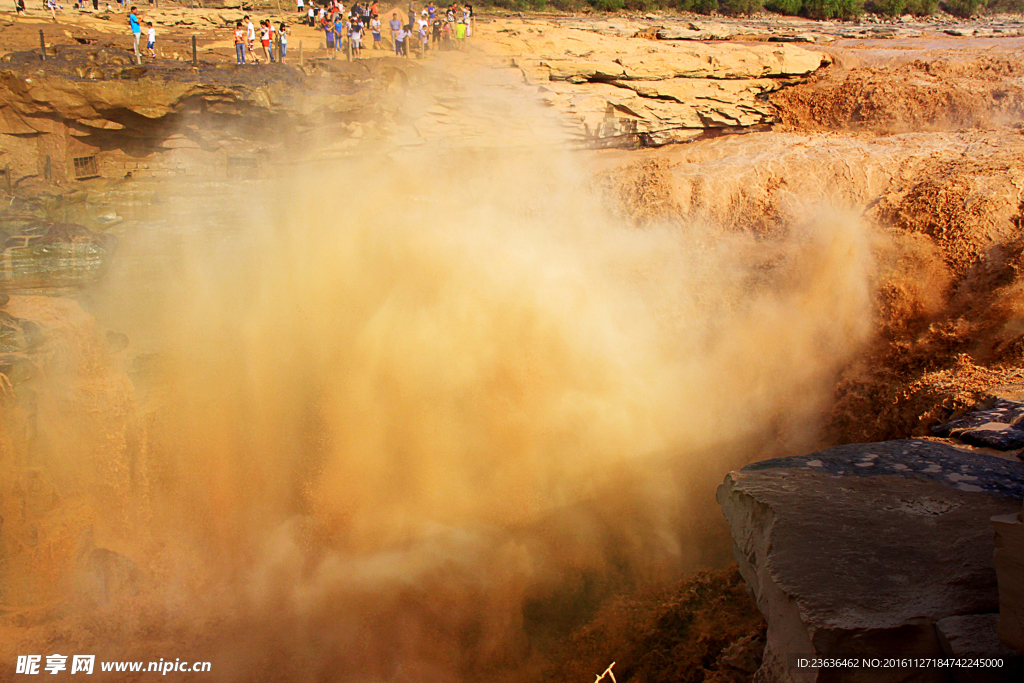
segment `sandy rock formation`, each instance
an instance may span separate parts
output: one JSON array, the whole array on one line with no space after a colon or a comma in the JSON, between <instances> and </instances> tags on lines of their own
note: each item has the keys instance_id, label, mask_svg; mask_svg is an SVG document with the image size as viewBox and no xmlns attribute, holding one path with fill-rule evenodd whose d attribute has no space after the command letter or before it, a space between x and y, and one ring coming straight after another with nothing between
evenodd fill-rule
<instances>
[{"instance_id":1,"label":"sandy rock formation","mask_svg":"<svg viewBox=\"0 0 1024 683\"><path fill-rule=\"evenodd\" d=\"M493 54L510 57L527 83L538 87L546 101L560 111L582 140L594 143L655 145L691 139L713 129L740 129L774 122L778 118L765 94L794 83L829 61L825 55L788 44L745 45L728 43L687 43L621 37L561 26L526 23L505 23L499 31L489 27L484 49Z\"/></svg>"},{"instance_id":2,"label":"sandy rock formation","mask_svg":"<svg viewBox=\"0 0 1024 683\"><path fill-rule=\"evenodd\" d=\"M768 624L767 643L759 681L866 680L857 669L846 672L800 668L791 654L879 656L896 653L907 656L942 656L944 652L935 623L952 616L992 614L999 609L989 516L1018 511L1024 494L1024 464L926 441L909 440L842 446L806 456L764 461L729 474L717 494L734 539L734 554ZM871 681L946 681L944 670L879 669L871 671Z\"/></svg>"},{"instance_id":3,"label":"sandy rock formation","mask_svg":"<svg viewBox=\"0 0 1024 683\"><path fill-rule=\"evenodd\" d=\"M373 89L349 87L333 91L330 97L314 90L309 97L299 97L303 90L301 76L290 70L256 74L252 71L228 69L205 69L198 72L186 67L160 65L135 66L130 56L112 49L66 49L44 63L38 61L38 55L27 53L8 56L0 66L0 134L27 134L50 131L50 127L38 120L67 119L88 128L107 130L130 129L137 134L144 134L146 122L200 108L209 113L265 119L274 115L304 116L318 122L317 116L332 111L356 111L367 106Z\"/></svg>"},{"instance_id":4,"label":"sandy rock formation","mask_svg":"<svg viewBox=\"0 0 1024 683\"><path fill-rule=\"evenodd\" d=\"M768 32L764 29L734 24L727 24L715 22L690 22L685 27L679 26L663 28L657 31L656 35L659 40L730 40L743 38L748 39L765 35Z\"/></svg>"},{"instance_id":5,"label":"sandy rock formation","mask_svg":"<svg viewBox=\"0 0 1024 683\"><path fill-rule=\"evenodd\" d=\"M85 177L121 178L159 168L161 173L183 173L199 169L223 172L229 158L270 154L269 150L302 150L312 134L321 138L328 129L332 140L349 137L359 125L386 125L404 98L409 72L418 68L413 63L398 69L379 60L366 63L331 62L306 64L305 69L238 69L234 65L205 63L197 70L187 63L164 60L157 64L134 65L129 54L106 48L61 46L56 55L41 63L37 53L15 53L0 60L0 169L9 164L15 185L28 178L39 177L59 183ZM93 157L99 168L79 173L72 160Z\"/></svg>"}]
</instances>

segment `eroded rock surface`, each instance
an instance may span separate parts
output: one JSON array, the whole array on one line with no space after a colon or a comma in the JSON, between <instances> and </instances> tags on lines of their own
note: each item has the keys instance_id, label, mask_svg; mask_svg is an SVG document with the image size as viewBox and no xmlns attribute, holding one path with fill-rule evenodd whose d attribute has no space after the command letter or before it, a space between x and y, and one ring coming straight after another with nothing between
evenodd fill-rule
<instances>
[{"instance_id":1,"label":"eroded rock surface","mask_svg":"<svg viewBox=\"0 0 1024 683\"><path fill-rule=\"evenodd\" d=\"M796 669L793 654L941 656L943 651L935 623L952 616L990 614L999 611L990 516L1018 511L1024 491L1024 465L930 441L907 440L842 446L806 456L764 461L729 474L717 494L735 541L734 552L742 572L769 624L765 657L758 676L767 681L870 680L874 681L945 680L945 672L903 669L872 671L869 679L854 672L837 678L835 671Z\"/></svg>"},{"instance_id":2,"label":"eroded rock surface","mask_svg":"<svg viewBox=\"0 0 1024 683\"><path fill-rule=\"evenodd\" d=\"M738 129L773 123L778 117L766 94L796 82L830 61L826 55L789 44L755 44L658 41L625 37L619 33L537 23L514 23L489 34L483 48L491 54L510 58L528 84L538 86L544 99L561 112L584 140L604 139L613 142L626 137L648 146L691 139L709 130Z\"/></svg>"}]
</instances>

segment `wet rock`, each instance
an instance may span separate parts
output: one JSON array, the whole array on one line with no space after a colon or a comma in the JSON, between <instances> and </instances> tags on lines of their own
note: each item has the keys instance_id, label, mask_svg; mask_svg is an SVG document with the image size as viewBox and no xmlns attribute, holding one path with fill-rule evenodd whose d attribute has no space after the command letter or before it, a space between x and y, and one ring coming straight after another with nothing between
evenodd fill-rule
<instances>
[{"instance_id":1,"label":"wet rock","mask_svg":"<svg viewBox=\"0 0 1024 683\"><path fill-rule=\"evenodd\" d=\"M933 426L931 430L936 436L959 439L965 443L972 445L991 448L1002 451L1024 448L1024 403L1002 399L997 399L991 408L972 412L953 420Z\"/></svg>"},{"instance_id":2,"label":"wet rock","mask_svg":"<svg viewBox=\"0 0 1024 683\"><path fill-rule=\"evenodd\" d=\"M82 225L70 223L41 223L25 229L24 234L18 234L7 237L3 245L3 258L6 265L0 273L0 282L6 287L25 287L29 288L75 286L94 281L104 272L117 245L117 239L112 235L94 232Z\"/></svg>"},{"instance_id":3,"label":"wet rock","mask_svg":"<svg viewBox=\"0 0 1024 683\"><path fill-rule=\"evenodd\" d=\"M891 654L941 656L943 651L936 632L936 622L951 616L993 613L999 608L989 516L1020 510L1024 489L1024 464L965 451L935 441L908 440L842 446L806 456L764 461L729 474L717 494L733 536L735 555L743 575L769 625L760 680L820 680L815 672L796 672L790 653L878 655ZM879 671L872 681L945 680L944 671Z\"/></svg>"},{"instance_id":4,"label":"wet rock","mask_svg":"<svg viewBox=\"0 0 1024 683\"><path fill-rule=\"evenodd\" d=\"M801 34L792 34L771 36L768 42L795 42L812 43L816 42L816 38L815 34L803 33Z\"/></svg>"}]
</instances>

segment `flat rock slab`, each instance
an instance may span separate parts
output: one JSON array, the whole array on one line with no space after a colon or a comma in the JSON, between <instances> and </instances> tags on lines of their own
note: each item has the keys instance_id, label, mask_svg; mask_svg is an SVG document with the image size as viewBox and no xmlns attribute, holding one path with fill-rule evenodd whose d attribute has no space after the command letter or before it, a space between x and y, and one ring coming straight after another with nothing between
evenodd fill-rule
<instances>
[{"instance_id":1,"label":"flat rock slab","mask_svg":"<svg viewBox=\"0 0 1024 683\"><path fill-rule=\"evenodd\" d=\"M734 551L745 579L768 622L768 640L759 681L946 681L947 672L907 669L849 671L798 669L796 655L937 656L944 654L935 623L947 617L999 612L990 516L1018 512L1024 492L1024 465L922 439L842 446L806 456L763 461L728 475L717 494L734 539Z\"/></svg>"}]
</instances>

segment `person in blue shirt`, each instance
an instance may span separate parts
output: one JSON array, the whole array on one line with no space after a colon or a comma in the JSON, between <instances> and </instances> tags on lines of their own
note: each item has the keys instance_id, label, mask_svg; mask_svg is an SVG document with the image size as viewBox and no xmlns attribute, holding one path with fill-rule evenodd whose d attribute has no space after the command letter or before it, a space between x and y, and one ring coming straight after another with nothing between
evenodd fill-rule
<instances>
[{"instance_id":1,"label":"person in blue shirt","mask_svg":"<svg viewBox=\"0 0 1024 683\"><path fill-rule=\"evenodd\" d=\"M397 37L398 32L401 30L402 24L398 17L397 12L393 12L393 16L389 23L391 34L391 38L396 55L400 55Z\"/></svg>"},{"instance_id":2,"label":"person in blue shirt","mask_svg":"<svg viewBox=\"0 0 1024 683\"><path fill-rule=\"evenodd\" d=\"M325 32L325 43L328 54L328 56L333 57L335 46L334 21L325 16L322 22L322 27Z\"/></svg>"},{"instance_id":3,"label":"person in blue shirt","mask_svg":"<svg viewBox=\"0 0 1024 683\"><path fill-rule=\"evenodd\" d=\"M339 51L343 49L342 40L343 42L343 36L347 36L347 24L342 14L338 14L336 18L334 26L335 28L335 50Z\"/></svg>"},{"instance_id":4,"label":"person in blue shirt","mask_svg":"<svg viewBox=\"0 0 1024 683\"><path fill-rule=\"evenodd\" d=\"M134 52L137 58L139 56L139 47L141 32L141 24L137 14L137 7L132 5L128 19L134 39Z\"/></svg>"}]
</instances>

